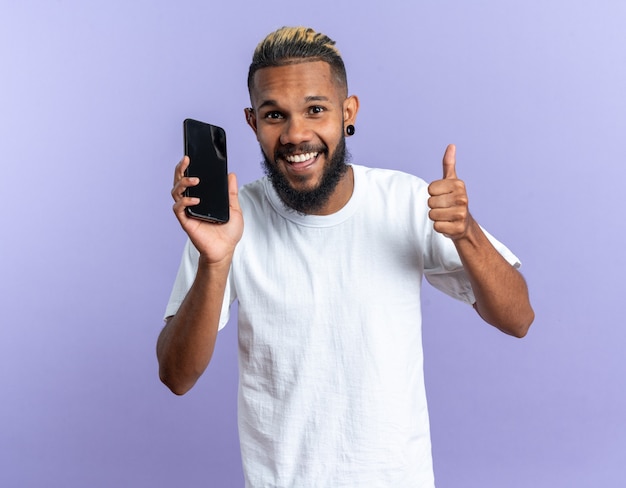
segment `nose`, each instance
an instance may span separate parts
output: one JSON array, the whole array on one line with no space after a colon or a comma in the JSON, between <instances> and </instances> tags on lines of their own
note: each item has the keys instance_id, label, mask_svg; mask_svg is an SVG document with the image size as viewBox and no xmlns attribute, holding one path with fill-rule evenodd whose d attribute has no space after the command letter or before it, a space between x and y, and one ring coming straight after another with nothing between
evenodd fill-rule
<instances>
[{"instance_id":1,"label":"nose","mask_svg":"<svg viewBox=\"0 0 626 488\"><path fill-rule=\"evenodd\" d=\"M288 144L296 145L311 140L312 132L308 126L307 122L304 118L298 117L291 117L286 122L283 127L280 137L280 143L283 145L290 145Z\"/></svg>"}]
</instances>

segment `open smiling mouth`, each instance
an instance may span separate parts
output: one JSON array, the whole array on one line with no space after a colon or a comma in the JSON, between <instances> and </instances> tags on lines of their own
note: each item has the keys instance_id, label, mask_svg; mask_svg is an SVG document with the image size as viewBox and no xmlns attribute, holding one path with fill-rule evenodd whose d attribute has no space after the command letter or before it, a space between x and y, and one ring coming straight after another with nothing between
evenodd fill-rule
<instances>
[{"instance_id":1,"label":"open smiling mouth","mask_svg":"<svg viewBox=\"0 0 626 488\"><path fill-rule=\"evenodd\" d=\"M280 164L281 160L287 171L292 172L294 175L299 173L303 176L315 167L321 162L324 155L327 155L327 148L323 145L303 145L298 146L294 145L282 146L275 151L274 158L275 164Z\"/></svg>"},{"instance_id":2,"label":"open smiling mouth","mask_svg":"<svg viewBox=\"0 0 626 488\"><path fill-rule=\"evenodd\" d=\"M294 173L304 173L309 171L319 161L323 151L309 151L305 152L284 154L281 155L281 159L285 162L289 170Z\"/></svg>"},{"instance_id":3,"label":"open smiling mouth","mask_svg":"<svg viewBox=\"0 0 626 488\"><path fill-rule=\"evenodd\" d=\"M307 153L292 155L285 156L285 160L290 163L303 163L308 161L312 161L318 156L319 152L309 152Z\"/></svg>"}]
</instances>

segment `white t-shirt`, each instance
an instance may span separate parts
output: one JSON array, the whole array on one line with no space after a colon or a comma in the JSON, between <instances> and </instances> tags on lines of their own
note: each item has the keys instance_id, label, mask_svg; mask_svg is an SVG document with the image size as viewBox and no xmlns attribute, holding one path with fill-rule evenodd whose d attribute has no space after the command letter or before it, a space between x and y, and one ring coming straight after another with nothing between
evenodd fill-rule
<instances>
[{"instance_id":1,"label":"white t-shirt","mask_svg":"<svg viewBox=\"0 0 626 488\"><path fill-rule=\"evenodd\" d=\"M266 177L242 188L239 200L244 213L244 234L235 251L220 326L228 322L228 304L239 299L239 381L238 410L240 441L247 487L333 488L352 487L430 488L434 487L428 414L424 387L420 295L422 277L449 295L472 304L474 296L452 241L434 231L427 210L427 183L416 177L400 172L354 166L355 187L350 201L338 212L328 216L300 215L284 207ZM176 313L195 276L198 253L188 242L165 316ZM514 266L520 263L508 249L488 235L501 254Z\"/></svg>"}]
</instances>

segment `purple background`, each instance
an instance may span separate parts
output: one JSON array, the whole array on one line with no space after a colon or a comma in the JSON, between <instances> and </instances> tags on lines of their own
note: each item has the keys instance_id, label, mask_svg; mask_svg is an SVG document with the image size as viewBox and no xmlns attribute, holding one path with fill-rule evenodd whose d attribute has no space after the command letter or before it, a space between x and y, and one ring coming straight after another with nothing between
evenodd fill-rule
<instances>
[{"instance_id":1,"label":"purple background","mask_svg":"<svg viewBox=\"0 0 626 488\"><path fill-rule=\"evenodd\" d=\"M158 382L154 347L185 237L171 213L170 188L174 166L182 152L182 118L194 117L223 126L228 131L230 164L243 184L261 175L258 144L244 122L242 108L248 105L245 78L252 50L265 33L283 25L309 24L335 38L348 66L350 90L362 99L356 134L349 142L356 163L407 170L429 180L440 178L444 145L454 141L458 148L458 174L467 182L471 208L478 220L522 258L537 317L529 336L520 342L483 325L471 309L428 288L424 291L426 367L438 488L533 488L620 486L626 477L626 380L624 306L624 141L626 133L626 3L619 1L436 1L376 2L323 0L308 4L291 1L177 1L0 1L0 135L1 181L0 296L0 485L8 487L241 487L242 481L236 427L236 327L228 326L220 335L212 366L188 395L177 398Z\"/></svg>"}]
</instances>

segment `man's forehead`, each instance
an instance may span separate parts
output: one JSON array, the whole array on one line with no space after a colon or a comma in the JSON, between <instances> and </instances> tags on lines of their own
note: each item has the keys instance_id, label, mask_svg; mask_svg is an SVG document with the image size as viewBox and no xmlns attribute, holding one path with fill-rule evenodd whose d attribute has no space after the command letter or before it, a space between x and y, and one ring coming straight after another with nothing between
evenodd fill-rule
<instances>
[{"instance_id":1,"label":"man's forehead","mask_svg":"<svg viewBox=\"0 0 626 488\"><path fill-rule=\"evenodd\" d=\"M306 104L317 102L332 102L331 98L327 96L323 95L310 95L301 97L301 101ZM281 105L281 100L273 99L270 98L266 99L257 99L258 104L257 108L259 109L265 107L277 107Z\"/></svg>"},{"instance_id":2,"label":"man's forehead","mask_svg":"<svg viewBox=\"0 0 626 488\"><path fill-rule=\"evenodd\" d=\"M337 95L338 82L333 77L330 65L326 61L312 60L296 60L295 62L279 66L265 67L258 70L254 75L251 93L251 97L254 102L265 105L269 101L276 102L287 90L303 92L301 98L325 97L328 99Z\"/></svg>"}]
</instances>

